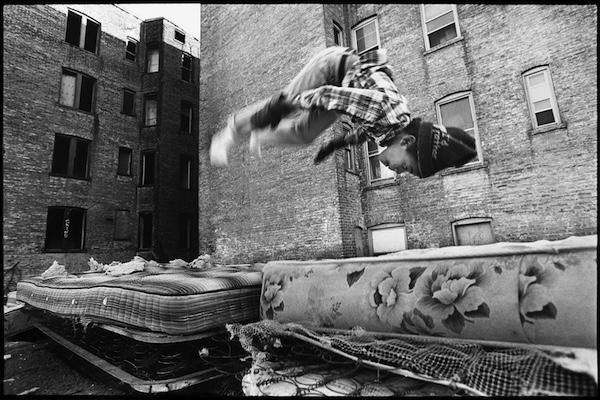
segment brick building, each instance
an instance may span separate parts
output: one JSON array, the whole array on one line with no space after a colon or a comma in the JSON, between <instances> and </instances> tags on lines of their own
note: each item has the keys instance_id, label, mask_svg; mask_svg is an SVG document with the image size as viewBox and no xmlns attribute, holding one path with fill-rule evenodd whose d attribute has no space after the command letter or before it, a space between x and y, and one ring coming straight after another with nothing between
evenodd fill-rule
<instances>
[{"instance_id":1,"label":"brick building","mask_svg":"<svg viewBox=\"0 0 600 400\"><path fill-rule=\"evenodd\" d=\"M238 5L202 5L200 108L199 208L200 252L209 251L229 263L288 258L347 257L416 248L509 241L547 240L597 233L597 9L595 5L503 4L499 5L339 4L296 4ZM377 162L378 147L371 142L358 149L343 149L316 167L311 160L324 139L347 128L340 120L309 148L263 148L263 159L251 158L245 145L232 151L230 168L211 168L207 157L211 135L223 127L229 112L266 97L283 87L316 51L336 43L352 46L360 52L376 47L386 48L398 88L408 99L413 116L451 126L460 126L477 139L478 160L423 180L407 175L397 176Z\"/></svg>"},{"instance_id":2,"label":"brick building","mask_svg":"<svg viewBox=\"0 0 600 400\"><path fill-rule=\"evenodd\" d=\"M177 258L191 260L198 255L197 200L199 41L166 19L160 18L143 21L114 5L3 5L4 48L3 53L3 166L4 184L3 243L5 271L17 263L21 276L41 273L56 259L72 272L86 268L90 256L100 262L127 261L138 252L153 252L162 260Z\"/></svg>"}]
</instances>

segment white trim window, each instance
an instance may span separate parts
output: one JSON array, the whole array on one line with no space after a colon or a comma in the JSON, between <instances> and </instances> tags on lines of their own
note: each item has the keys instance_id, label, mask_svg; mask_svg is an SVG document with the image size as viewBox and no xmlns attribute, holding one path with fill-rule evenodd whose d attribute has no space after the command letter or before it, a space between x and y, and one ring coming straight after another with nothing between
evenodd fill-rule
<instances>
[{"instance_id":1,"label":"white trim window","mask_svg":"<svg viewBox=\"0 0 600 400\"><path fill-rule=\"evenodd\" d=\"M426 50L439 46L453 39L461 36L458 20L456 5L452 4L421 4L421 14L423 31Z\"/></svg>"},{"instance_id":2,"label":"white trim window","mask_svg":"<svg viewBox=\"0 0 600 400\"><path fill-rule=\"evenodd\" d=\"M344 46L343 30L341 26L337 22L333 21L333 33L334 41L335 45L340 46Z\"/></svg>"},{"instance_id":3,"label":"white trim window","mask_svg":"<svg viewBox=\"0 0 600 400\"><path fill-rule=\"evenodd\" d=\"M370 138L365 144L365 153L367 154L368 172L368 178L370 183L391 179L393 179L396 177L396 173L382 164L379 160L378 156L385 148L379 146L373 141Z\"/></svg>"},{"instance_id":4,"label":"white trim window","mask_svg":"<svg viewBox=\"0 0 600 400\"><path fill-rule=\"evenodd\" d=\"M376 16L375 16L362 22L352 29L352 47L357 50L358 54L361 54L369 50L380 48L380 38L379 34L378 21Z\"/></svg>"},{"instance_id":5,"label":"white trim window","mask_svg":"<svg viewBox=\"0 0 600 400\"><path fill-rule=\"evenodd\" d=\"M462 92L447 96L435 103L438 121L444 126L461 128L468 134L475 138L477 153L477 158L465 165L482 162L482 155L473 98L471 92Z\"/></svg>"},{"instance_id":6,"label":"white trim window","mask_svg":"<svg viewBox=\"0 0 600 400\"><path fill-rule=\"evenodd\" d=\"M480 245L493 243L496 241L494 235L491 224L492 219L488 217L473 217L451 222L454 243L456 246L465 245Z\"/></svg>"},{"instance_id":7,"label":"white trim window","mask_svg":"<svg viewBox=\"0 0 600 400\"><path fill-rule=\"evenodd\" d=\"M523 78L527 96L528 104L532 121L534 128L544 127L543 126L561 123L560 116L552 82L550 71L547 65L529 70L523 74Z\"/></svg>"},{"instance_id":8,"label":"white trim window","mask_svg":"<svg viewBox=\"0 0 600 400\"><path fill-rule=\"evenodd\" d=\"M407 240L406 229L403 224L381 224L381 225L370 227L368 231L370 250L372 255L377 255L395 252L405 250L407 249Z\"/></svg>"}]
</instances>

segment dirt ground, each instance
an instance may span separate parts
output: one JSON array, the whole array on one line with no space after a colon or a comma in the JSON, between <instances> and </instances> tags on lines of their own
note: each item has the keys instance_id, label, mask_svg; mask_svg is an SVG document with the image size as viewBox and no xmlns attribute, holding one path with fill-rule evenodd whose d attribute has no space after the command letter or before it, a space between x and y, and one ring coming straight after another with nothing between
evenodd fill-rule
<instances>
[{"instance_id":1,"label":"dirt ground","mask_svg":"<svg viewBox=\"0 0 600 400\"><path fill-rule=\"evenodd\" d=\"M132 396L151 397L158 395L137 393L127 385L121 383L113 377L105 372L60 346L37 330L35 329L4 340L3 395L99 395L111 398L120 398ZM175 394L199 396L237 396L241 394L240 384L233 378L212 381L171 393Z\"/></svg>"}]
</instances>

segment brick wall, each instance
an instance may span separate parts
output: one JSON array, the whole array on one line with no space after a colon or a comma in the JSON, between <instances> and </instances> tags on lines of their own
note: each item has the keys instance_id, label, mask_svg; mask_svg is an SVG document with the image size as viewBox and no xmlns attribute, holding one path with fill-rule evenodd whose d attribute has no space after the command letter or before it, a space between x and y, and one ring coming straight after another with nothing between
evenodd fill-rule
<instances>
[{"instance_id":1,"label":"brick wall","mask_svg":"<svg viewBox=\"0 0 600 400\"><path fill-rule=\"evenodd\" d=\"M231 112L268 96L286 85L314 53L326 46L326 33L323 23L323 6L319 4L277 5L202 5L200 110L200 134L199 219L201 251L211 251L218 258L227 262L251 262L271 259L329 257L341 256L342 252L336 171L331 159L316 167L311 160L325 136L332 135L331 130L308 147L272 148L263 149L263 159L257 159L249 155L245 142L231 152L231 165L226 169L211 168L208 158L208 148L211 136L225 125L226 118Z\"/></svg>"},{"instance_id":2,"label":"brick wall","mask_svg":"<svg viewBox=\"0 0 600 400\"><path fill-rule=\"evenodd\" d=\"M122 88L139 89L139 78L136 67L123 62L125 42L102 31L99 56L71 46L64 41L66 21L66 7L12 5L4 7L4 101L3 105L4 175L4 266L11 266L18 261L24 276L42 273L55 259L65 264L70 271L85 270L90 255L102 262L131 257L135 251L135 232L131 241L113 241L115 209L135 210L135 177L116 176L118 146L126 146L134 149L134 171L137 164L137 127L135 118L121 114ZM47 207L55 204L87 208L86 253L63 254L59 253L44 253ZM73 135L92 140L89 164L90 180L68 179L50 176L55 133ZM97 78L96 103L96 115L78 111L58 105L62 66L69 67ZM131 18L112 18L106 27L113 32L121 23L122 33L135 34L139 20ZM103 24L109 19L107 13L100 15L92 9L78 8L74 4L73 9L86 13Z\"/></svg>"},{"instance_id":3,"label":"brick wall","mask_svg":"<svg viewBox=\"0 0 600 400\"><path fill-rule=\"evenodd\" d=\"M395 183L365 188L364 195L365 217L369 226L387 222L405 222L409 248L453 245L450 222L467 217L491 217L493 230L498 241L553 239L596 233L597 195L597 96L596 7L588 5L458 5L458 16L463 40L428 54L425 51L418 5L362 5L352 7L353 24L372 14L378 14L382 47L387 48L399 89L408 97L413 115L436 121L434 102L449 94L460 91L472 91L484 163L484 167L453 174L438 175L422 180L411 177L401 177ZM533 134L521 74L525 71L538 65L549 65L564 128Z\"/></svg>"}]
</instances>

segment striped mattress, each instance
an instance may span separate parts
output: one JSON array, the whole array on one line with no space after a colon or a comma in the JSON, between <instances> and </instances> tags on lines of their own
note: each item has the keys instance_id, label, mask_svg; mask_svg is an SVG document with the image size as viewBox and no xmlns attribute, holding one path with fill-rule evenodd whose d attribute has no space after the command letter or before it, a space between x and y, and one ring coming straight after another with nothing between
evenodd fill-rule
<instances>
[{"instance_id":1,"label":"striped mattress","mask_svg":"<svg viewBox=\"0 0 600 400\"><path fill-rule=\"evenodd\" d=\"M144 271L122 276L112 276L99 272L85 272L63 277L44 279L40 276L21 280L17 285L17 299L33 307L69 317L78 317L89 321L107 323L173 335L188 335L222 327L227 323L258 320L262 273L255 269L231 266L220 267L207 270L194 270L185 268L155 266Z\"/></svg>"}]
</instances>

